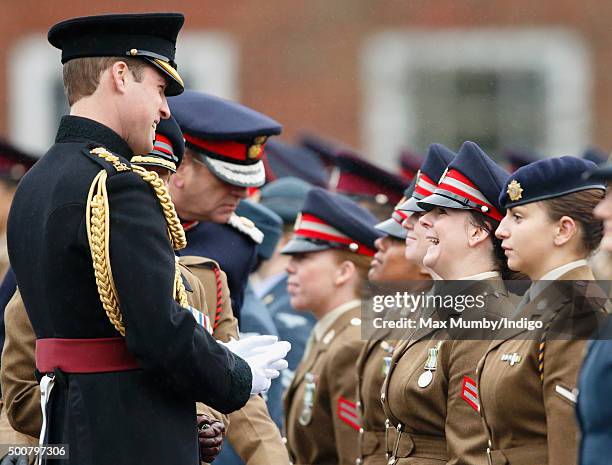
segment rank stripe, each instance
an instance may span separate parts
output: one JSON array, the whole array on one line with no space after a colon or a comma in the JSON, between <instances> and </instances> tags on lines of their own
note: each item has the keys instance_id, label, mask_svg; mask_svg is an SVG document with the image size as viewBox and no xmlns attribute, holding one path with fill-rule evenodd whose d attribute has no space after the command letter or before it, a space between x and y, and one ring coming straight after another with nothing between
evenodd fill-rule
<instances>
[{"instance_id":1,"label":"rank stripe","mask_svg":"<svg viewBox=\"0 0 612 465\"><path fill-rule=\"evenodd\" d=\"M341 420L357 431L360 429L360 425L359 418L357 412L356 403L352 402L345 398L341 396L338 400L338 404L337 413L340 420Z\"/></svg>"},{"instance_id":2,"label":"rank stripe","mask_svg":"<svg viewBox=\"0 0 612 465\"><path fill-rule=\"evenodd\" d=\"M438 184L433 181L425 174L421 173L415 187L415 192L425 197L431 195L434 191Z\"/></svg>"},{"instance_id":3,"label":"rank stripe","mask_svg":"<svg viewBox=\"0 0 612 465\"><path fill-rule=\"evenodd\" d=\"M462 398L473 408L477 411L481 410L480 409L478 394L478 390L476 382L469 377L464 375L464 378L462 388Z\"/></svg>"}]
</instances>

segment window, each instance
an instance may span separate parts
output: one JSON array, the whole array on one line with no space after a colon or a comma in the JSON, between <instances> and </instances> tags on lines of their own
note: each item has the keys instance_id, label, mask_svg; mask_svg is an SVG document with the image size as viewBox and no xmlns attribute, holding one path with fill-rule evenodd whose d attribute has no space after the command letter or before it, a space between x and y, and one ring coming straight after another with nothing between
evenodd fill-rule
<instances>
[{"instance_id":1,"label":"window","mask_svg":"<svg viewBox=\"0 0 612 465\"><path fill-rule=\"evenodd\" d=\"M12 47L9 59L10 66L8 77L9 128L10 139L21 147L34 153L43 153L53 142L60 117L69 111L63 90L60 56L61 52L49 45L45 35L33 35L20 40ZM237 80L238 50L233 40L225 34L185 31L179 37L176 60L179 65L179 70L188 88L211 93L225 98L236 99L238 86Z\"/></svg>"},{"instance_id":2,"label":"window","mask_svg":"<svg viewBox=\"0 0 612 465\"><path fill-rule=\"evenodd\" d=\"M464 140L474 140L494 157L505 147L525 147L546 155L578 154L588 144L590 136L590 68L589 57L581 41L573 34L558 30L502 30L383 33L369 39L363 49L362 71L364 94L363 122L364 146L380 163L395 167L395 158L403 146L423 153L431 142L441 142L456 151Z\"/></svg>"}]
</instances>

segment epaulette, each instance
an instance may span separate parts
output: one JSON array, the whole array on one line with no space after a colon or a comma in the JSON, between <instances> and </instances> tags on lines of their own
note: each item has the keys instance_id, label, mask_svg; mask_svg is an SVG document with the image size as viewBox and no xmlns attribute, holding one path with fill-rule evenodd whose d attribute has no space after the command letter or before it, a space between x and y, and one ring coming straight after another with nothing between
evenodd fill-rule
<instances>
[{"instance_id":1,"label":"epaulette","mask_svg":"<svg viewBox=\"0 0 612 465\"><path fill-rule=\"evenodd\" d=\"M105 148L101 146L95 146L91 145L84 148L82 151L86 156L106 170L109 176L122 172L131 171L131 164L126 160L122 159Z\"/></svg>"},{"instance_id":2,"label":"epaulette","mask_svg":"<svg viewBox=\"0 0 612 465\"><path fill-rule=\"evenodd\" d=\"M245 234L251 238L256 244L260 244L263 242L264 234L261 230L257 228L253 222L249 219L245 217L239 216L233 212L227 223L239 231Z\"/></svg>"}]
</instances>

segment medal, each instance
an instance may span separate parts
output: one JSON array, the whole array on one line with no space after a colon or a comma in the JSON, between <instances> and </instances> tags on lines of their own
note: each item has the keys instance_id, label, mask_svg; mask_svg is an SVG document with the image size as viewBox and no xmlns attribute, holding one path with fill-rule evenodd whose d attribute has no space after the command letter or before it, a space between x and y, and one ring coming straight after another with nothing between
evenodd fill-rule
<instances>
[{"instance_id":1,"label":"medal","mask_svg":"<svg viewBox=\"0 0 612 465\"><path fill-rule=\"evenodd\" d=\"M437 367L437 357L442 341L439 341L435 347L428 349L428 357L425 363L424 367L425 371L419 376L417 383L420 388L425 388L432 382L433 378L433 373Z\"/></svg>"},{"instance_id":2,"label":"medal","mask_svg":"<svg viewBox=\"0 0 612 465\"><path fill-rule=\"evenodd\" d=\"M303 426L307 426L311 422L312 418L312 408L314 404L314 398L316 385L315 380L315 375L309 372L305 376L305 381L306 381L304 394L303 401L303 405L302 410L298 419L299 423Z\"/></svg>"},{"instance_id":3,"label":"medal","mask_svg":"<svg viewBox=\"0 0 612 465\"><path fill-rule=\"evenodd\" d=\"M394 347L385 341L380 342L380 346L387 354L382 359L382 376L385 377L387 376L390 370L392 355Z\"/></svg>"}]
</instances>

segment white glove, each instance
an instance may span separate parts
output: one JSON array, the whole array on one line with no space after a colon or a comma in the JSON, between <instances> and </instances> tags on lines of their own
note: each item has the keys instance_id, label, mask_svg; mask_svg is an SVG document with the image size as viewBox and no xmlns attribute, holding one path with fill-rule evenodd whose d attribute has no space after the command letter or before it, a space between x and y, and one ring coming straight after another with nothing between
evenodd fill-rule
<instances>
[{"instance_id":1,"label":"white glove","mask_svg":"<svg viewBox=\"0 0 612 465\"><path fill-rule=\"evenodd\" d=\"M291 347L290 343L285 341L277 341L277 336L268 336L258 335L239 340L232 340L227 343L220 343L235 354L244 359L248 364L252 373L252 384L251 395L256 395L260 393L265 393L269 388L271 384L271 380L276 378L280 375L280 371L288 367L288 363L284 359Z\"/></svg>"}]
</instances>

